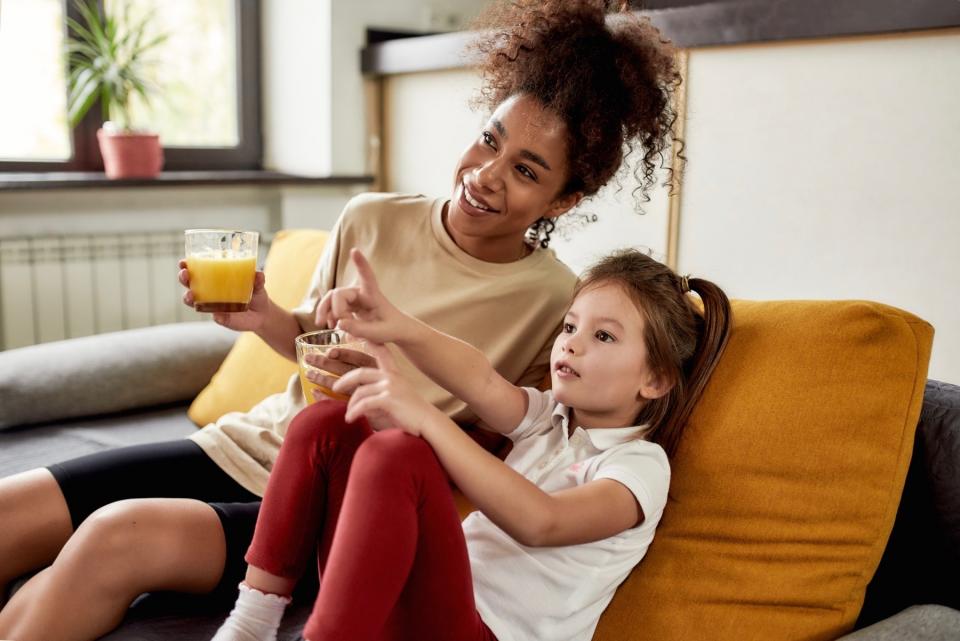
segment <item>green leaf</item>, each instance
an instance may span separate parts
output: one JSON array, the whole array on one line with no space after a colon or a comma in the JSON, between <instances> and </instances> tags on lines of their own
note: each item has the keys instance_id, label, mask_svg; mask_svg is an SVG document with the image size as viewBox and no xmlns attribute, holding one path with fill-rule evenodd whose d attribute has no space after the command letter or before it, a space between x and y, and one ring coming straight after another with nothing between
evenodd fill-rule
<instances>
[{"instance_id":1,"label":"green leaf","mask_svg":"<svg viewBox=\"0 0 960 641\"><path fill-rule=\"evenodd\" d=\"M77 0L76 5L86 25L97 44L99 49L106 51L110 50L110 42L104 30L100 15L95 0L91 0L88 2L82 2L82 0Z\"/></svg>"},{"instance_id":2,"label":"green leaf","mask_svg":"<svg viewBox=\"0 0 960 641\"><path fill-rule=\"evenodd\" d=\"M114 117L122 127L129 128L130 100L135 93L148 103L148 96L157 89L150 81L150 71L141 58L144 53L158 46L169 38L164 32L149 39L148 34L156 12L152 11L138 21L129 1L113 11L99 12L97 0L74 0L81 20L66 18L69 28L68 39L64 50L68 66L68 116L72 126L76 126L99 98L104 121Z\"/></svg>"},{"instance_id":3,"label":"green leaf","mask_svg":"<svg viewBox=\"0 0 960 641\"><path fill-rule=\"evenodd\" d=\"M68 119L72 127L77 126L95 102L98 94L99 84L94 74L88 70L84 70L90 72L85 74L83 79L74 84L75 90L71 92L68 98Z\"/></svg>"},{"instance_id":4,"label":"green leaf","mask_svg":"<svg viewBox=\"0 0 960 641\"><path fill-rule=\"evenodd\" d=\"M66 21L70 30L78 36L81 40L73 40L73 42L83 43L95 50L99 50L99 41L84 26L72 18L67 17Z\"/></svg>"}]
</instances>

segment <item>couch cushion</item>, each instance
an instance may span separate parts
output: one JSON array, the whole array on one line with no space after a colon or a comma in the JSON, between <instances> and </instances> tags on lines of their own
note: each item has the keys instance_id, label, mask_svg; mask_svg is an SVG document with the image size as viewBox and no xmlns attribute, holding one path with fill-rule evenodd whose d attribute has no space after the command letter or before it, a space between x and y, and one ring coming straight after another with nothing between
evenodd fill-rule
<instances>
[{"instance_id":1,"label":"couch cushion","mask_svg":"<svg viewBox=\"0 0 960 641\"><path fill-rule=\"evenodd\" d=\"M196 427L186 416L186 402L106 415L51 422L47 424L15 428L0 432L0 477L113 448L170 440L181 439L196 431Z\"/></svg>"},{"instance_id":2,"label":"couch cushion","mask_svg":"<svg viewBox=\"0 0 960 641\"><path fill-rule=\"evenodd\" d=\"M85 416L91 416L191 399L207 384L236 338L236 333L210 322L191 322L170 324L108 333L47 343L0 352L0 428Z\"/></svg>"},{"instance_id":3,"label":"couch cushion","mask_svg":"<svg viewBox=\"0 0 960 641\"><path fill-rule=\"evenodd\" d=\"M290 377L297 369L296 364L278 354L252 332L246 332L237 341L208 385L203 389L190 406L189 416L198 425L203 426L232 411L247 411L267 396L284 390ZM297 306L309 287L311 277L328 237L328 232L319 230L292 230L278 232L273 241L265 264L266 288L272 300L286 310Z\"/></svg>"},{"instance_id":4,"label":"couch cushion","mask_svg":"<svg viewBox=\"0 0 960 641\"><path fill-rule=\"evenodd\" d=\"M600 623L595 639L605 641L652 639L670 641L708 638L714 641L828 640L839 637L852 627L862 603L865 588L878 564L892 526L910 458L932 340L932 327L908 313L876 303L840 301L735 302L730 344L693 415L673 463L673 477L669 503L648 555L620 588Z\"/></svg>"}]
</instances>

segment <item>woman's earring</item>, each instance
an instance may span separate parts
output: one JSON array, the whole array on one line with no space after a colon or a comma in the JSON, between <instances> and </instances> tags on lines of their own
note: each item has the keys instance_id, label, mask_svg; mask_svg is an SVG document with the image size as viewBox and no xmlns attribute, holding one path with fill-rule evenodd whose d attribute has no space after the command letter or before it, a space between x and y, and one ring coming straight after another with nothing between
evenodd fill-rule
<instances>
[{"instance_id":1,"label":"woman's earring","mask_svg":"<svg viewBox=\"0 0 960 641\"><path fill-rule=\"evenodd\" d=\"M527 243L534 247L539 244L540 247L544 249L548 248L551 233L554 231L556 224L554 219L541 217L529 227L525 234L525 239Z\"/></svg>"}]
</instances>

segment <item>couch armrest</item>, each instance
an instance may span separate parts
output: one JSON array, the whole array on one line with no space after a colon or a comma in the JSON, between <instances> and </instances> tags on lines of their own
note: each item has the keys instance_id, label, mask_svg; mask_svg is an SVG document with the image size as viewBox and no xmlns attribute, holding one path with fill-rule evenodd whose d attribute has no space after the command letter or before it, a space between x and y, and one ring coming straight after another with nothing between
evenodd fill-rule
<instances>
[{"instance_id":1,"label":"couch armrest","mask_svg":"<svg viewBox=\"0 0 960 641\"><path fill-rule=\"evenodd\" d=\"M0 429L60 419L101 414L185 400L193 397L206 385L232 345L237 334L211 322L191 322L155 326L58 341L0 352Z\"/></svg>"},{"instance_id":2,"label":"couch armrest","mask_svg":"<svg viewBox=\"0 0 960 641\"><path fill-rule=\"evenodd\" d=\"M956 641L960 627L960 611L941 605L920 605L908 608L896 615L838 639L837 641L899 641L908 639L912 641Z\"/></svg>"}]
</instances>

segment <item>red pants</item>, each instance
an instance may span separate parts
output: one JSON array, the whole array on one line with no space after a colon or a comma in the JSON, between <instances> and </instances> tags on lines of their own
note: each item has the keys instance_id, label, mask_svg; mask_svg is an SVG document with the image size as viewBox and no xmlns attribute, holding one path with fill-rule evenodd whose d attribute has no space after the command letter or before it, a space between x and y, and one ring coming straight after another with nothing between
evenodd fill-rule
<instances>
[{"instance_id":1,"label":"red pants","mask_svg":"<svg viewBox=\"0 0 960 641\"><path fill-rule=\"evenodd\" d=\"M299 578L316 551L322 578L319 594L303 635L310 641L347 640L497 641L476 612L469 560L460 521L446 474L428 443L396 429L374 433L363 419L351 425L344 421L345 402L323 400L306 408L292 421L268 483L251 545L245 558L249 564L281 577Z\"/></svg>"}]
</instances>

